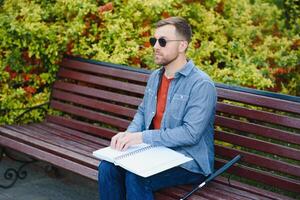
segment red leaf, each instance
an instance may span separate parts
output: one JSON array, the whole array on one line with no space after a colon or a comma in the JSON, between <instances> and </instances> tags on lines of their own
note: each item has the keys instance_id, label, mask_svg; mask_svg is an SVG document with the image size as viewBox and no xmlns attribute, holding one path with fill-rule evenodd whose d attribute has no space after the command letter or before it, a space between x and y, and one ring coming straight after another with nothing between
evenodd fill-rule
<instances>
[{"instance_id":1,"label":"red leaf","mask_svg":"<svg viewBox=\"0 0 300 200\"><path fill-rule=\"evenodd\" d=\"M134 57L130 58L131 62L135 65L139 65L141 63L141 59L138 57Z\"/></svg>"},{"instance_id":2,"label":"red leaf","mask_svg":"<svg viewBox=\"0 0 300 200\"><path fill-rule=\"evenodd\" d=\"M162 17L165 18L169 18L170 16L171 15L167 12L165 10L162 14Z\"/></svg>"},{"instance_id":3,"label":"red leaf","mask_svg":"<svg viewBox=\"0 0 300 200\"><path fill-rule=\"evenodd\" d=\"M102 6L101 5L98 9L98 12L101 14L105 12L113 10L114 6L113 8L113 4L114 3L110 2L106 4Z\"/></svg>"},{"instance_id":4,"label":"red leaf","mask_svg":"<svg viewBox=\"0 0 300 200\"><path fill-rule=\"evenodd\" d=\"M201 41L199 40L197 40L194 45L194 49L195 48L197 49L201 47Z\"/></svg>"},{"instance_id":5,"label":"red leaf","mask_svg":"<svg viewBox=\"0 0 300 200\"><path fill-rule=\"evenodd\" d=\"M145 31L141 33L141 36L144 37L149 37L150 36L150 32L149 31Z\"/></svg>"},{"instance_id":6,"label":"red leaf","mask_svg":"<svg viewBox=\"0 0 300 200\"><path fill-rule=\"evenodd\" d=\"M291 46L291 49L294 50L298 50L300 46L300 39L296 39Z\"/></svg>"},{"instance_id":7,"label":"red leaf","mask_svg":"<svg viewBox=\"0 0 300 200\"><path fill-rule=\"evenodd\" d=\"M144 47L149 48L151 46L150 42L145 42L144 45Z\"/></svg>"},{"instance_id":8,"label":"red leaf","mask_svg":"<svg viewBox=\"0 0 300 200\"><path fill-rule=\"evenodd\" d=\"M10 79L14 79L17 75L17 72L10 72Z\"/></svg>"},{"instance_id":9,"label":"red leaf","mask_svg":"<svg viewBox=\"0 0 300 200\"><path fill-rule=\"evenodd\" d=\"M10 73L11 71L12 73L12 70L9 65L5 67L5 71Z\"/></svg>"},{"instance_id":10,"label":"red leaf","mask_svg":"<svg viewBox=\"0 0 300 200\"><path fill-rule=\"evenodd\" d=\"M149 26L150 22L151 21L147 19L143 21L142 26L142 27L146 27Z\"/></svg>"},{"instance_id":11,"label":"red leaf","mask_svg":"<svg viewBox=\"0 0 300 200\"><path fill-rule=\"evenodd\" d=\"M23 73L22 76L24 81L27 82L30 80L31 76L30 74Z\"/></svg>"},{"instance_id":12,"label":"red leaf","mask_svg":"<svg viewBox=\"0 0 300 200\"><path fill-rule=\"evenodd\" d=\"M36 91L36 89L30 86L27 86L23 88L28 94L34 94Z\"/></svg>"}]
</instances>

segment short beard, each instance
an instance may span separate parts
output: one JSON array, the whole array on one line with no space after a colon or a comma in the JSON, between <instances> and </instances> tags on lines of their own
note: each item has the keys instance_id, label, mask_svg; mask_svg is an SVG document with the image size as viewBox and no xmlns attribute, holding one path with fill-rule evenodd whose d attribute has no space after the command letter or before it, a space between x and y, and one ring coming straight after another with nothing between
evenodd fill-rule
<instances>
[{"instance_id":1,"label":"short beard","mask_svg":"<svg viewBox=\"0 0 300 200\"><path fill-rule=\"evenodd\" d=\"M163 61L159 63L155 63L162 66L167 66L168 65L178 58L179 54L178 53L175 57L169 60L161 60Z\"/></svg>"}]
</instances>

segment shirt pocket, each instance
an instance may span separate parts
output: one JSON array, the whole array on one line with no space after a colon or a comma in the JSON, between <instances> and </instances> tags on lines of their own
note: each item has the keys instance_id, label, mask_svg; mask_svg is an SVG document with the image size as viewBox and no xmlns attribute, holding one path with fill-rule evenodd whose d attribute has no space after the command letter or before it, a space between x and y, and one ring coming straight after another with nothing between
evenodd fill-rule
<instances>
[{"instance_id":1,"label":"shirt pocket","mask_svg":"<svg viewBox=\"0 0 300 200\"><path fill-rule=\"evenodd\" d=\"M170 114L173 118L178 120L182 120L185 113L185 110L187 102L189 98L189 96L188 95L178 94L174 94L174 95L171 102L170 107Z\"/></svg>"}]
</instances>

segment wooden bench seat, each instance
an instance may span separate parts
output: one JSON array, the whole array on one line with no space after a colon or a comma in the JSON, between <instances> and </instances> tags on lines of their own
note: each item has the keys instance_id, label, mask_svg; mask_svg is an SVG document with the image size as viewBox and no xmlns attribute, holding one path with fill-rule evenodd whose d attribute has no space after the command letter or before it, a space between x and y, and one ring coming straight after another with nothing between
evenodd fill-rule
<instances>
[{"instance_id":1,"label":"wooden bench seat","mask_svg":"<svg viewBox=\"0 0 300 200\"><path fill-rule=\"evenodd\" d=\"M141 100L150 71L123 66L75 58L64 58L56 81L53 86L50 104L51 108L61 112L60 116L48 115L44 122L24 125L8 125L0 126L0 146L16 150L59 167L66 169L91 179L97 180L97 168L100 162L92 156L92 151L109 145L110 138L119 131L125 130L133 117ZM215 131L216 169L237 154L243 155L241 162L230 169L229 172L234 175L235 180L231 180L230 185L225 177L219 177L208 185L193 195L190 199L290 199L287 196L256 187L255 184L266 185L271 189L289 192L292 198L299 198L300 190L300 98L237 87L216 84L218 95L218 101L215 125ZM179 199L188 191L192 189L192 185L175 187L162 190L156 193L156 199ZM255 181L252 185L242 183L243 179Z\"/></svg>"},{"instance_id":2,"label":"wooden bench seat","mask_svg":"<svg viewBox=\"0 0 300 200\"><path fill-rule=\"evenodd\" d=\"M80 174L90 179L97 180L97 167L100 162L92 157L91 152L97 149L108 145L108 141L91 136L89 137L85 134L77 131L50 123L43 123L41 124L34 124L23 126L4 126L6 135L7 137L0 136L1 140L6 143L9 148L15 149L15 146L18 146L18 150L22 152L35 157L41 160L44 160L58 166ZM261 194L257 195L253 193L260 191L256 189L251 192L248 185L246 190L242 190L241 183L237 184L234 180L231 187L224 178L218 178L217 180L210 184L203 190L196 193L192 199L264 199L282 199L272 197L273 193L268 194L264 198ZM156 194L157 199L178 199L184 195L187 191L191 190L191 186L180 186L163 190ZM233 186L238 184L238 189ZM74 137L70 137L71 134Z\"/></svg>"}]
</instances>

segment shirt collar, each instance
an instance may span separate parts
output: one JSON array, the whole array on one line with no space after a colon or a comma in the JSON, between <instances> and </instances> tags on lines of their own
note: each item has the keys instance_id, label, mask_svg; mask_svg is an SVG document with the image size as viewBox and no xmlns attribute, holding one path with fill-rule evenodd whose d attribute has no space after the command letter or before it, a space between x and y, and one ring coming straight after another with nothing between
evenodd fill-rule
<instances>
[{"instance_id":1,"label":"shirt collar","mask_svg":"<svg viewBox=\"0 0 300 200\"><path fill-rule=\"evenodd\" d=\"M194 64L192 60L188 60L188 61L181 70L175 73L175 77L173 78L177 78L179 75L180 74L184 76L188 76L193 68L194 66Z\"/></svg>"}]
</instances>

